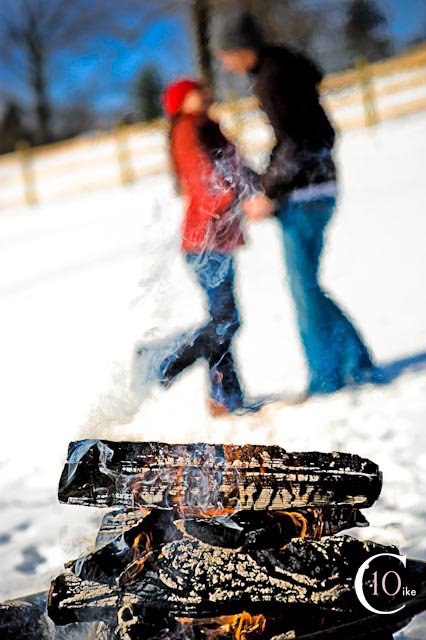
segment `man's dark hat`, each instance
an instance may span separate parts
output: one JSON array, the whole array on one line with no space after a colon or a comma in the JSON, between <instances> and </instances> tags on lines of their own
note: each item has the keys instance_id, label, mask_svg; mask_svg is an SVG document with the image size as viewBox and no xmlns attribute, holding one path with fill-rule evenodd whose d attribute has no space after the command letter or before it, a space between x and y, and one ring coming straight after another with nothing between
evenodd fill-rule
<instances>
[{"instance_id":1,"label":"man's dark hat","mask_svg":"<svg viewBox=\"0 0 426 640\"><path fill-rule=\"evenodd\" d=\"M218 16L214 22L212 42L214 49L226 50L247 49L257 49L261 47L263 43L263 36L261 27L255 18L248 12L237 11L237 12L224 13Z\"/></svg>"}]
</instances>

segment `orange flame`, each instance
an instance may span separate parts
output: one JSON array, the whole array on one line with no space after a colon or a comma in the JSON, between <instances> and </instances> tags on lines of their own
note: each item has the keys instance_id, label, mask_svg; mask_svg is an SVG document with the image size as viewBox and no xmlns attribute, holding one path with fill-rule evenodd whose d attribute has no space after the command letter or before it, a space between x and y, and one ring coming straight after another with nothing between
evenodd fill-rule
<instances>
[{"instance_id":1,"label":"orange flame","mask_svg":"<svg viewBox=\"0 0 426 640\"><path fill-rule=\"evenodd\" d=\"M317 517L317 525L314 532L313 537L313 539L318 540L319 540L323 537L324 523L324 513L322 512L321 511Z\"/></svg>"},{"instance_id":2,"label":"orange flame","mask_svg":"<svg viewBox=\"0 0 426 640\"><path fill-rule=\"evenodd\" d=\"M135 555L135 559L139 559L140 557L145 555L152 547L151 538L148 532L142 531L135 538L132 547Z\"/></svg>"},{"instance_id":3,"label":"orange flame","mask_svg":"<svg viewBox=\"0 0 426 640\"><path fill-rule=\"evenodd\" d=\"M212 639L216 637L220 634L232 634L234 640L245 640L252 637L259 636L264 632L266 625L266 618L261 614L253 616L245 611L241 613L231 616L219 616L221 617L198 620L186 618L177 618L180 623L199 627L210 626L213 624L217 625L217 629L203 629L203 632L206 637Z\"/></svg>"},{"instance_id":4,"label":"orange flame","mask_svg":"<svg viewBox=\"0 0 426 640\"><path fill-rule=\"evenodd\" d=\"M253 616L246 612L242 612L242 613L231 617L231 620L223 625L225 626L224 631L229 632L233 632L235 640L245 640L245 638L254 635L261 635L265 629L266 623L265 617L261 614Z\"/></svg>"},{"instance_id":5,"label":"orange flame","mask_svg":"<svg viewBox=\"0 0 426 640\"><path fill-rule=\"evenodd\" d=\"M183 514L188 517L205 518L211 518L219 516L230 515L235 514L236 510L234 507L226 507L228 508L220 507L184 507L183 510Z\"/></svg>"},{"instance_id":6,"label":"orange flame","mask_svg":"<svg viewBox=\"0 0 426 640\"><path fill-rule=\"evenodd\" d=\"M143 568L146 561L151 554L152 550L152 542L149 533L143 531L136 536L132 544L133 556L133 561L128 565L123 573L129 581L135 580Z\"/></svg>"},{"instance_id":7,"label":"orange flame","mask_svg":"<svg viewBox=\"0 0 426 640\"><path fill-rule=\"evenodd\" d=\"M292 521L299 538L305 538L307 534L308 526L308 522L305 516L303 516L300 512L294 511L286 511L282 513L287 515Z\"/></svg>"}]
</instances>

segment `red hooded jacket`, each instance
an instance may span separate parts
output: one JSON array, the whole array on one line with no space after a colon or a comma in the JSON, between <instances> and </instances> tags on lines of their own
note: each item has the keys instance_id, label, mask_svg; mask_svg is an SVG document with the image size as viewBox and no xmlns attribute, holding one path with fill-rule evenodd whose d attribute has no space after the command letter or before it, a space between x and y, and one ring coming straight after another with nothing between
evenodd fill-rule
<instances>
[{"instance_id":1,"label":"red hooded jacket","mask_svg":"<svg viewBox=\"0 0 426 640\"><path fill-rule=\"evenodd\" d=\"M182 249L186 252L216 251L222 253L232 252L236 247L243 244L243 238L241 226L241 217L233 206L239 191L235 185L236 178L232 175L235 168L234 160L237 156L235 148L223 135L218 125L211 120L204 117L184 114L177 117L172 126L170 137L172 161L181 192L186 199L186 208L182 231Z\"/></svg>"}]
</instances>

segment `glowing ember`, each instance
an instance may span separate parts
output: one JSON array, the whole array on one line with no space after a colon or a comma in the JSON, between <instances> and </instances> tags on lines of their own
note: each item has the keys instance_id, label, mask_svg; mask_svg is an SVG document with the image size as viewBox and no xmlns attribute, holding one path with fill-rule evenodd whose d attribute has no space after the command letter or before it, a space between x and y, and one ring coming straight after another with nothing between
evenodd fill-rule
<instances>
[{"instance_id":1,"label":"glowing ember","mask_svg":"<svg viewBox=\"0 0 426 640\"><path fill-rule=\"evenodd\" d=\"M236 640L242 640L252 635L259 635L263 633L266 625L266 620L264 616L260 614L261 615L251 616L248 612L244 612L233 617L230 622L226 623L230 631L233 632Z\"/></svg>"},{"instance_id":2,"label":"glowing ember","mask_svg":"<svg viewBox=\"0 0 426 640\"><path fill-rule=\"evenodd\" d=\"M178 622L184 625L195 627L202 627L205 637L212 640L217 637L226 634L231 636L236 640L244 640L248 638L259 636L265 631L266 623L266 619L262 614L252 615L245 611L241 613L231 616L222 616L215 618L201 619L177 618Z\"/></svg>"},{"instance_id":3,"label":"glowing ember","mask_svg":"<svg viewBox=\"0 0 426 640\"><path fill-rule=\"evenodd\" d=\"M288 516L291 520L295 528L295 533L294 537L306 538L308 527L308 522L305 516L303 516L300 512L294 511L282 511L284 512L279 512L281 515Z\"/></svg>"},{"instance_id":4,"label":"glowing ember","mask_svg":"<svg viewBox=\"0 0 426 640\"><path fill-rule=\"evenodd\" d=\"M133 562L129 564L121 575L119 581L120 583L124 579L130 581L135 580L144 567L146 560L151 556L152 546L150 535L146 532L141 532L136 536L132 546L134 557Z\"/></svg>"}]
</instances>

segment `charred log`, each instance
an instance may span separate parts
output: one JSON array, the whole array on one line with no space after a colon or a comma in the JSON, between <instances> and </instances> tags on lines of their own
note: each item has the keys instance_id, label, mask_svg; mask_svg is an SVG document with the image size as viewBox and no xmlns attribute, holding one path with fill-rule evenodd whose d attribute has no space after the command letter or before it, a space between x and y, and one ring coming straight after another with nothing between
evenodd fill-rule
<instances>
[{"instance_id":1,"label":"charred log","mask_svg":"<svg viewBox=\"0 0 426 640\"><path fill-rule=\"evenodd\" d=\"M257 510L277 510L334 505L352 505L360 508L370 506L380 494L382 479L377 465L358 456L341 453L288 453L277 446L228 446L203 444L181 445L84 440L70 444L67 461L59 484L59 498L62 502L92 506L164 507L179 506L186 514L203 515L238 509Z\"/></svg>"},{"instance_id":2,"label":"charred log","mask_svg":"<svg viewBox=\"0 0 426 640\"><path fill-rule=\"evenodd\" d=\"M117 578L130 567L135 567L138 572L146 559L151 554L152 550L157 549L162 545L182 538L182 533L173 525L179 514L174 510L166 510L156 509L149 513L134 526L127 529L120 535L103 547L88 555L66 564L66 568L70 568L75 574L84 580L89 581L114 583Z\"/></svg>"},{"instance_id":3,"label":"charred log","mask_svg":"<svg viewBox=\"0 0 426 640\"><path fill-rule=\"evenodd\" d=\"M106 624L114 624L117 619L116 613L125 597L117 587L83 580L72 573L66 573L61 575L52 582L48 600L48 614L56 625L67 625L82 622L103 620ZM133 598L128 603L137 602L137 598Z\"/></svg>"},{"instance_id":4,"label":"charred log","mask_svg":"<svg viewBox=\"0 0 426 640\"><path fill-rule=\"evenodd\" d=\"M114 511L111 511L105 514L102 520L101 525L96 538L95 544L95 548L98 549L106 545L122 535L130 529L138 525L150 512L148 509L131 509L121 508Z\"/></svg>"},{"instance_id":5,"label":"charred log","mask_svg":"<svg viewBox=\"0 0 426 640\"><path fill-rule=\"evenodd\" d=\"M46 611L47 593L42 593L31 596L8 601L0 604L0 637L4 640L14 640L25 637L29 640L46 640L54 638L54 626L47 616Z\"/></svg>"},{"instance_id":6,"label":"charred log","mask_svg":"<svg viewBox=\"0 0 426 640\"><path fill-rule=\"evenodd\" d=\"M204 640L248 640L258 638L265 640L270 640L279 634L281 640L299 637L299 631L302 627L304 632L313 631L330 626L339 621L335 614L325 616L323 612L311 609L309 616L301 616L300 609L287 607L284 614L275 614L266 618L263 614L252 614L245 612L236 615L194 619L177 617L163 622L163 627L160 631L154 627L138 622L138 616L128 610L128 620L119 622L117 630L120 640L139 640L144 637L153 640Z\"/></svg>"},{"instance_id":7,"label":"charred log","mask_svg":"<svg viewBox=\"0 0 426 640\"><path fill-rule=\"evenodd\" d=\"M182 540L163 546L159 555L149 560L140 576L135 579L123 574L119 581L121 587L134 593L146 604L144 609L165 608L177 615L193 617L238 613L243 609L264 612L268 609L276 610L277 605L311 605L337 612L343 612L359 606L354 593L353 584L355 573L365 558L390 549L373 543L363 543L348 537L326 539L320 542L294 539L283 550L243 552L216 548L196 541Z\"/></svg>"},{"instance_id":8,"label":"charred log","mask_svg":"<svg viewBox=\"0 0 426 640\"><path fill-rule=\"evenodd\" d=\"M113 640L114 634L111 626L110 630L103 622L78 623L63 627L56 627L47 614L47 608L48 592L43 592L0 603L0 640Z\"/></svg>"},{"instance_id":9,"label":"charred log","mask_svg":"<svg viewBox=\"0 0 426 640\"><path fill-rule=\"evenodd\" d=\"M268 512L242 511L230 516L220 516L208 518L191 518L183 520L182 526L186 533L207 544L228 548L253 549L278 549L282 547L292 539L298 537L318 540L325 536L329 536L349 528L360 526L368 526L368 522L360 512L349 507L327 507L278 512Z\"/></svg>"},{"instance_id":10,"label":"charred log","mask_svg":"<svg viewBox=\"0 0 426 640\"><path fill-rule=\"evenodd\" d=\"M371 543L363 543L346 535L317 542L299 539L292 540L283 550L246 552L215 548L193 540L180 540L161 546L159 550L152 552L140 568L139 573L124 572L113 586L82 580L71 573L62 574L53 584L49 602L49 614L58 625L85 619L109 619L125 604L145 623L164 617L165 612L176 616L194 618L236 614L244 610L272 615L280 607L311 607L338 614L359 611L360 605L355 595L353 585L356 572L366 557L387 551L396 552L395 548Z\"/></svg>"},{"instance_id":11,"label":"charred log","mask_svg":"<svg viewBox=\"0 0 426 640\"><path fill-rule=\"evenodd\" d=\"M114 525L108 519L108 536L115 532L116 537L102 547L90 554L66 564L75 574L84 580L113 583L119 575L131 568L138 572L141 565L153 550L172 541L181 539L184 535L193 537L204 543L220 547L245 550L258 549L280 549L294 537L317 539L356 525L365 526L366 522L362 515L351 508L338 508L331 508L302 510L286 512L266 512L243 511L231 516L179 520L180 514L178 509L161 510L157 508L138 520L135 512L128 513L129 521L125 520L126 512L122 512Z\"/></svg>"}]
</instances>

